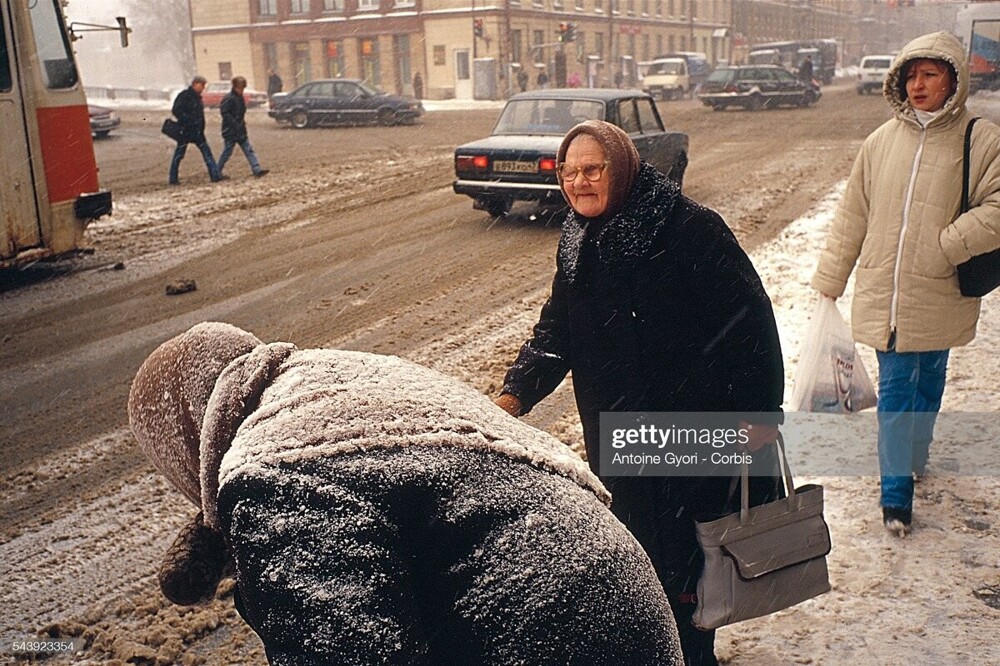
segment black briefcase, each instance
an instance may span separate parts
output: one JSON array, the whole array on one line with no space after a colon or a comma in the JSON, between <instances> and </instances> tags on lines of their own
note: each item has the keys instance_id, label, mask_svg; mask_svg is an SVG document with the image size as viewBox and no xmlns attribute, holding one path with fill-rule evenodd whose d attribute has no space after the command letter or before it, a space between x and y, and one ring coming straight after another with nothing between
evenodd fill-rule
<instances>
[{"instance_id":1,"label":"black briefcase","mask_svg":"<svg viewBox=\"0 0 1000 666\"><path fill-rule=\"evenodd\" d=\"M161 132L176 142L180 142L184 140L184 131L182 126L177 121L172 118L165 119L161 128Z\"/></svg>"}]
</instances>

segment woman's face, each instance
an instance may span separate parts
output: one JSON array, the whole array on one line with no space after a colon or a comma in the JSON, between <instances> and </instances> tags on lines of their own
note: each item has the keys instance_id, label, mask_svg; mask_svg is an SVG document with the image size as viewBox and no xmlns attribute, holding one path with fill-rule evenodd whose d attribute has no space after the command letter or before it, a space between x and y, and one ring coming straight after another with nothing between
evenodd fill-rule
<instances>
[{"instance_id":1,"label":"woman's face","mask_svg":"<svg viewBox=\"0 0 1000 666\"><path fill-rule=\"evenodd\" d=\"M941 61L933 59L917 59L907 65L905 85L907 94L913 108L921 111L932 112L940 110L948 99L953 93L955 88L951 67Z\"/></svg>"},{"instance_id":2,"label":"woman's face","mask_svg":"<svg viewBox=\"0 0 1000 666\"><path fill-rule=\"evenodd\" d=\"M606 164L606 155L599 142L594 138L586 134L580 134L571 141L566 153L562 173L573 173L571 178L561 178L561 185L572 208L578 213L586 217L595 217L603 214L608 207L611 177ZM583 175L586 169L590 175L598 174L598 180L589 180Z\"/></svg>"}]
</instances>

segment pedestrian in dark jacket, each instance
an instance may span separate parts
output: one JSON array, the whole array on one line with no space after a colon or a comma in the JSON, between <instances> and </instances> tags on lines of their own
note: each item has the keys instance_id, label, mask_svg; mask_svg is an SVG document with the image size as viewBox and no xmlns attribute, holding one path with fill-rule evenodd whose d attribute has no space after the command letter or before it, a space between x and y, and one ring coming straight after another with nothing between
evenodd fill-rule
<instances>
[{"instance_id":1,"label":"pedestrian in dark jacket","mask_svg":"<svg viewBox=\"0 0 1000 666\"><path fill-rule=\"evenodd\" d=\"M224 147L218 163L218 170L221 174L233 151L235 146L239 145L248 161L254 176L259 177L266 175L270 171L261 167L254 150L249 141L245 120L246 106L243 94L247 84L246 79L240 75L232 79L232 89L223 99L220 105L220 111L222 119L222 135L224 142Z\"/></svg>"},{"instance_id":2,"label":"pedestrian in dark jacket","mask_svg":"<svg viewBox=\"0 0 1000 666\"><path fill-rule=\"evenodd\" d=\"M287 343L264 344L247 332L226 324L206 322L160 345L139 369L129 396L129 419L138 442L157 468L202 511L171 547L160 571L161 588L170 600L186 605L212 598L220 577L231 569L236 577L236 608L261 639L272 664L489 665L493 664L680 665L679 641L666 598L643 549L607 508L608 492L580 459L556 439L508 416L475 390L453 379L395 357L336 350L300 350Z\"/></svg>"},{"instance_id":3,"label":"pedestrian in dark jacket","mask_svg":"<svg viewBox=\"0 0 1000 666\"><path fill-rule=\"evenodd\" d=\"M272 97L283 90L283 81L274 69L268 71L269 73L267 87L267 93L269 98Z\"/></svg>"},{"instance_id":4,"label":"pedestrian in dark jacket","mask_svg":"<svg viewBox=\"0 0 1000 666\"><path fill-rule=\"evenodd\" d=\"M771 304L750 261L718 214L684 197L674 183L641 159L627 134L608 122L588 121L572 128L563 141L557 155L557 174L570 209L562 230L551 294L531 335L509 371L497 404L516 416L527 412L558 386L570 370L590 467L598 473L600 412L725 412L739 414L753 450L775 441L783 396L784 375L779 340ZM701 514L716 515L728 512L732 472L701 477L602 477L613 496L612 509L649 553L675 614L687 664L715 664L713 632L701 632L691 625L697 581L704 563L696 541L694 518ZM751 479L751 500L757 504L777 494L776 478L757 475ZM774 458L773 446L757 454Z\"/></svg>"},{"instance_id":5,"label":"pedestrian in dark jacket","mask_svg":"<svg viewBox=\"0 0 1000 666\"><path fill-rule=\"evenodd\" d=\"M810 55L807 55L801 64L798 71L800 80L809 85L812 83L814 71L814 67L812 59Z\"/></svg>"},{"instance_id":6,"label":"pedestrian in dark jacket","mask_svg":"<svg viewBox=\"0 0 1000 666\"><path fill-rule=\"evenodd\" d=\"M190 86L178 94L172 106L172 112L181 127L183 137L178 142L170 165L168 182L172 185L179 185L179 169L180 163L185 155L188 143L193 143L198 147L203 157L211 179L215 183L222 178L205 135L205 123L204 106L201 96L207 82L204 76L195 76Z\"/></svg>"}]
</instances>

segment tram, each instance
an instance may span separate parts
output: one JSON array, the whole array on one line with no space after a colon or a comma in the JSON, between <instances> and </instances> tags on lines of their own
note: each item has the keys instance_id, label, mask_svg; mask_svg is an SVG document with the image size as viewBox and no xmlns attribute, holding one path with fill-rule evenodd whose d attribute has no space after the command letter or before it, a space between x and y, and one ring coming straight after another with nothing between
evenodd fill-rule
<instances>
[{"instance_id":1,"label":"tram","mask_svg":"<svg viewBox=\"0 0 1000 666\"><path fill-rule=\"evenodd\" d=\"M100 188L87 106L62 8L63 0L0 0L0 269L79 249L88 223L112 212L112 193Z\"/></svg>"}]
</instances>

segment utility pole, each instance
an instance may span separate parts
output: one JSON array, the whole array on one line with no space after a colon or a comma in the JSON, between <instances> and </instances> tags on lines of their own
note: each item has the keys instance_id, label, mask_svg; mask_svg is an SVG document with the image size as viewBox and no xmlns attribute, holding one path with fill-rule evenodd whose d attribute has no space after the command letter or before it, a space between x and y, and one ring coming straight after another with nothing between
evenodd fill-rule
<instances>
[{"instance_id":1,"label":"utility pole","mask_svg":"<svg viewBox=\"0 0 1000 666\"><path fill-rule=\"evenodd\" d=\"M695 4L697 0L689 0L688 12L689 28L689 51L697 51L695 43L695 29L694 25L696 9Z\"/></svg>"},{"instance_id":2,"label":"utility pole","mask_svg":"<svg viewBox=\"0 0 1000 666\"><path fill-rule=\"evenodd\" d=\"M615 60L613 47L614 45L614 23L613 18L615 3L616 0L607 0L608 12L608 35L607 58L607 66L606 71L609 83L613 85L614 77Z\"/></svg>"}]
</instances>

